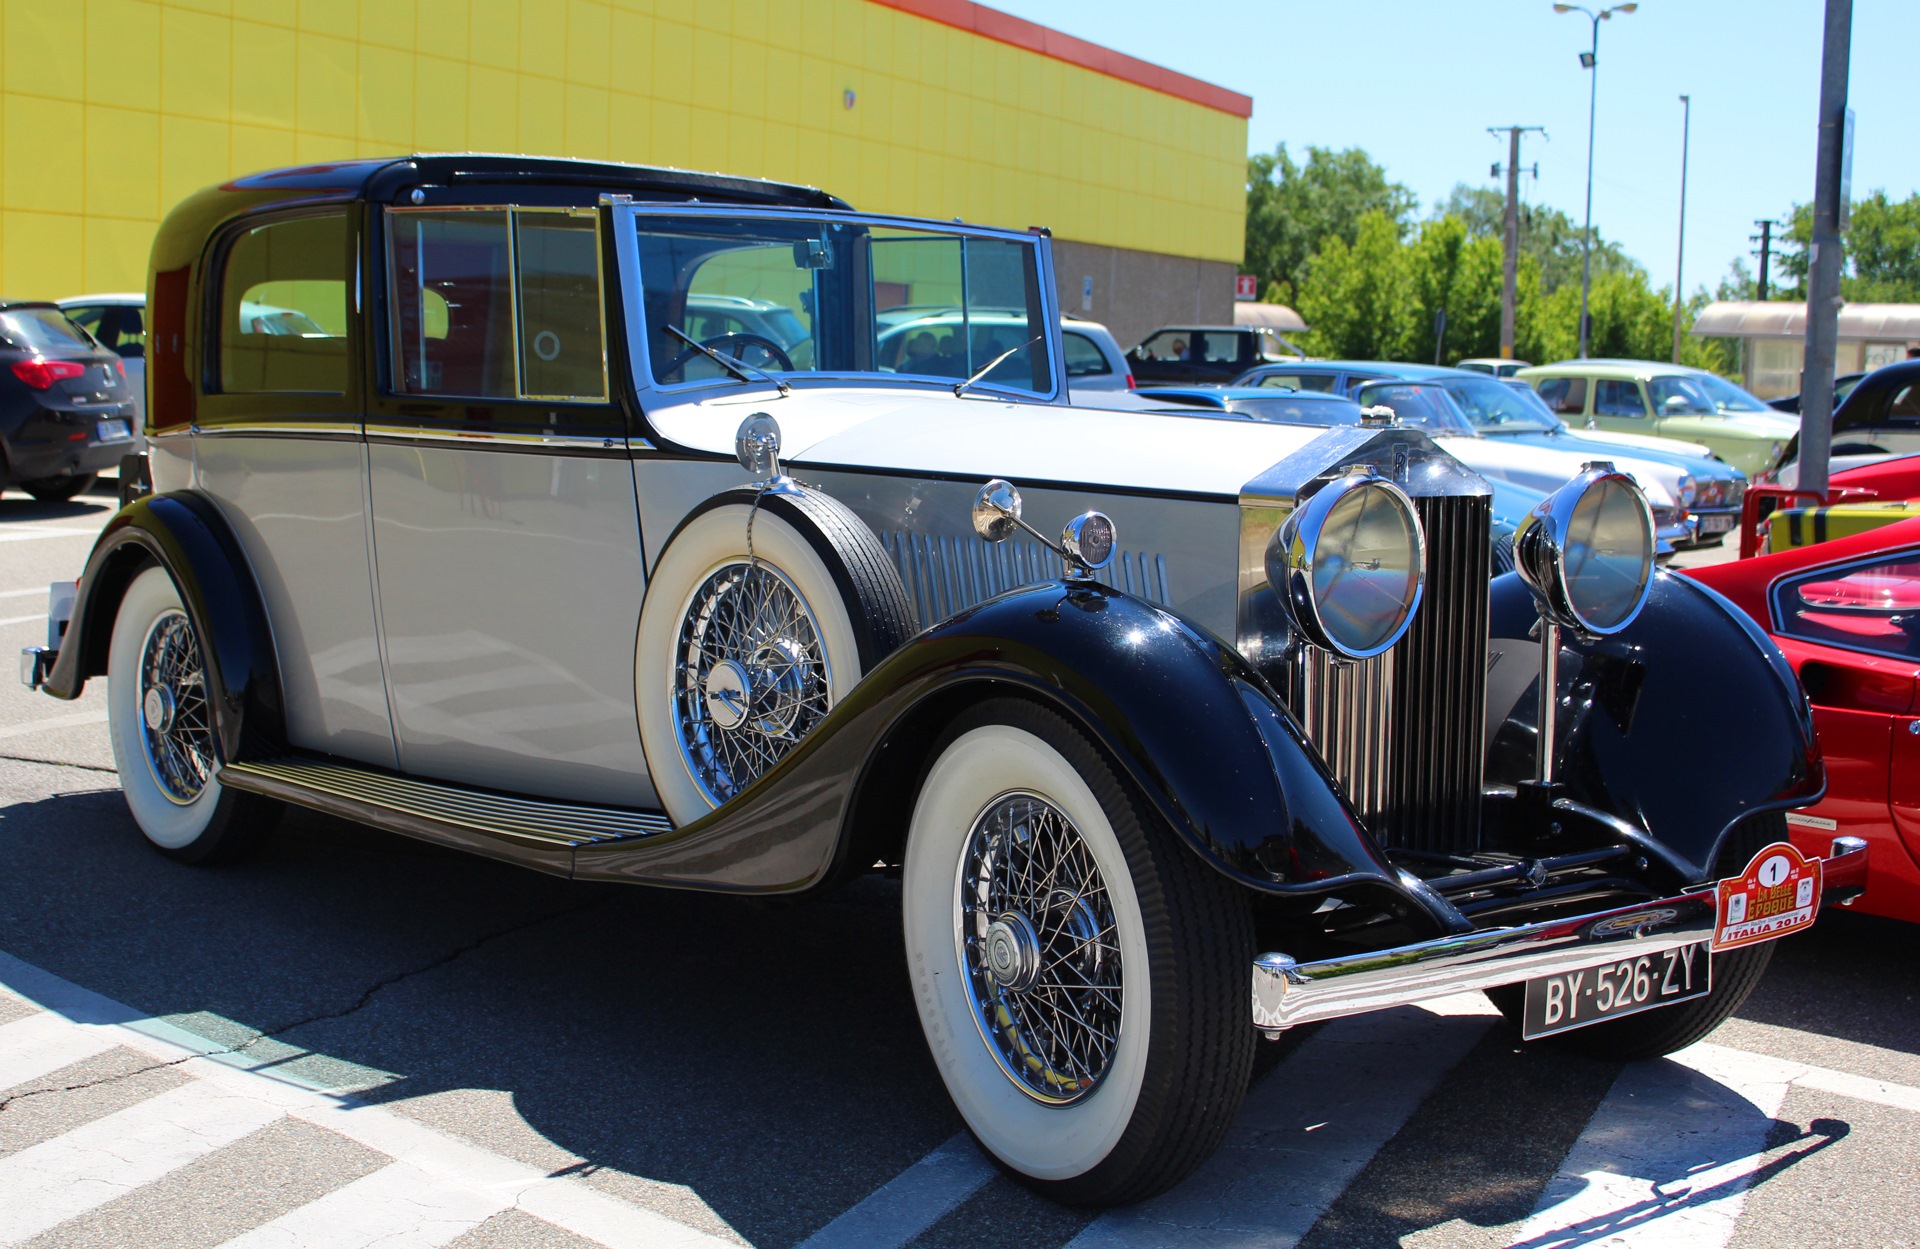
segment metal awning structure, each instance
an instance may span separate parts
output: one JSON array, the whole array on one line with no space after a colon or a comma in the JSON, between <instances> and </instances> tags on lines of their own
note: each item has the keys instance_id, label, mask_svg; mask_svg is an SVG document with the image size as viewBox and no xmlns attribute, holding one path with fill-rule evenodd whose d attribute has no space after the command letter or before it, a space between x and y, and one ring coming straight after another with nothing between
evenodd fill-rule
<instances>
[{"instance_id":1,"label":"metal awning structure","mask_svg":"<svg viewBox=\"0 0 1920 1249\"><path fill-rule=\"evenodd\" d=\"M1802 302L1717 301L1709 304L1696 319L1690 333L1695 336L1804 339L1806 331L1806 305ZM1853 341L1920 341L1920 304L1851 303L1843 305L1839 315L1838 339Z\"/></svg>"},{"instance_id":2,"label":"metal awning structure","mask_svg":"<svg viewBox=\"0 0 1920 1249\"><path fill-rule=\"evenodd\" d=\"M1294 309L1285 305L1253 302L1235 303L1234 323L1238 326L1265 328L1277 331L1306 331L1309 327Z\"/></svg>"}]
</instances>

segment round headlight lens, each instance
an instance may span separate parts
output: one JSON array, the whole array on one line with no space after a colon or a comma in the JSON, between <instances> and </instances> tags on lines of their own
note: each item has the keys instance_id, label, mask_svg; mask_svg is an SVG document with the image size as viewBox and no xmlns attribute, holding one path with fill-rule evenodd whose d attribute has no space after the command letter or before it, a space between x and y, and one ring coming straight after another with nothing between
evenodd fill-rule
<instances>
[{"instance_id":1,"label":"round headlight lens","mask_svg":"<svg viewBox=\"0 0 1920 1249\"><path fill-rule=\"evenodd\" d=\"M1650 592L1657 543L1652 512L1636 484L1606 464L1595 464L1543 501L1525 518L1516 537L1516 562L1523 577L1534 590L1544 613L1559 623L1599 636L1621 631L1638 615Z\"/></svg>"},{"instance_id":2,"label":"round headlight lens","mask_svg":"<svg viewBox=\"0 0 1920 1249\"><path fill-rule=\"evenodd\" d=\"M1425 580L1424 537L1412 501L1397 486L1363 468L1330 482L1293 512L1269 546L1265 562L1269 581L1305 635L1318 646L1361 660L1385 652L1404 636L1417 609Z\"/></svg>"}]
</instances>

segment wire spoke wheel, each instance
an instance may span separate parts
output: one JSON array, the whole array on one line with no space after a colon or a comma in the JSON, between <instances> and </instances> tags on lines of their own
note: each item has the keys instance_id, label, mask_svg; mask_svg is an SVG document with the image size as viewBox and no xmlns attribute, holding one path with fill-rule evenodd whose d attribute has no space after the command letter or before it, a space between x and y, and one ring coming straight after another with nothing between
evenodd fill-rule
<instances>
[{"instance_id":1,"label":"wire spoke wheel","mask_svg":"<svg viewBox=\"0 0 1920 1249\"><path fill-rule=\"evenodd\" d=\"M1091 853L1071 819L1047 800L1026 792L998 796L975 820L961 860L956 899L959 952L977 1027L1004 1071L1024 1093L1046 1104L1065 1105L1091 1094L1110 1065L1121 1032L1122 968L1113 906Z\"/></svg>"},{"instance_id":2,"label":"wire spoke wheel","mask_svg":"<svg viewBox=\"0 0 1920 1249\"><path fill-rule=\"evenodd\" d=\"M141 739L151 772L162 793L175 804L188 805L201 796L213 774L216 758L211 716L200 649L191 624L183 611L175 609L162 612L148 628L140 653L138 681Z\"/></svg>"},{"instance_id":3,"label":"wire spoke wheel","mask_svg":"<svg viewBox=\"0 0 1920 1249\"><path fill-rule=\"evenodd\" d=\"M770 564L738 561L721 565L698 586L683 614L677 642L673 695L675 727L688 770L712 804L724 803L779 762L830 709L832 681L818 622L795 584Z\"/></svg>"}]
</instances>

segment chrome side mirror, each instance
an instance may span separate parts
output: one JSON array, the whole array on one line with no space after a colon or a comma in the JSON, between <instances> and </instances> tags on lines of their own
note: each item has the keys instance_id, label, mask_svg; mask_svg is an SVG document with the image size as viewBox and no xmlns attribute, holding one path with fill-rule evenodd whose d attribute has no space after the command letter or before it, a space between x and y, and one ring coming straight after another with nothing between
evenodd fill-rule
<instances>
[{"instance_id":1,"label":"chrome side mirror","mask_svg":"<svg viewBox=\"0 0 1920 1249\"><path fill-rule=\"evenodd\" d=\"M1021 525L1022 500L1017 489L1004 479L993 479L983 485L977 495L972 510L972 524L977 535L988 542L999 543L1012 536Z\"/></svg>"},{"instance_id":2,"label":"chrome side mirror","mask_svg":"<svg viewBox=\"0 0 1920 1249\"><path fill-rule=\"evenodd\" d=\"M737 431L735 444L736 456L742 467L756 478L765 479L779 476L779 454L781 438L778 422L767 413L756 413L746 418Z\"/></svg>"}]
</instances>

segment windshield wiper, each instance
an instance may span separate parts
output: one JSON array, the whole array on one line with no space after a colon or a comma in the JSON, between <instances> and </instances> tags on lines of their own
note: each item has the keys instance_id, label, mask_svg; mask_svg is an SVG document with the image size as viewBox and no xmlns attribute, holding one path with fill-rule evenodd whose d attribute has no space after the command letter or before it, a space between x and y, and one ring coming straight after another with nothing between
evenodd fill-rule
<instances>
[{"instance_id":1,"label":"windshield wiper","mask_svg":"<svg viewBox=\"0 0 1920 1249\"><path fill-rule=\"evenodd\" d=\"M1045 331L1002 353L963 381L955 384L953 388L956 397L960 397L971 387L1012 356L1040 341L1045 335Z\"/></svg>"},{"instance_id":2,"label":"windshield wiper","mask_svg":"<svg viewBox=\"0 0 1920 1249\"><path fill-rule=\"evenodd\" d=\"M738 380L749 383L752 379L745 370L750 370L761 378L775 385L783 398L790 395L791 387L785 380L754 366L727 356L693 338L676 326L669 324L664 327L666 331L710 358Z\"/></svg>"}]
</instances>

